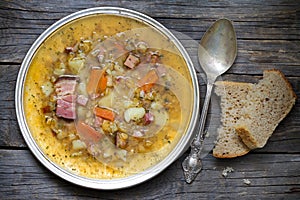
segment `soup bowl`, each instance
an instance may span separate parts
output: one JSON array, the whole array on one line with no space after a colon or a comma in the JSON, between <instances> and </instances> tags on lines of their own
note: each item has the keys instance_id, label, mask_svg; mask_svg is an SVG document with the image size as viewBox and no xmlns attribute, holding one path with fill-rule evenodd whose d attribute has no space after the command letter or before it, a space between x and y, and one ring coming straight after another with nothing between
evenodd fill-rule
<instances>
[{"instance_id":1,"label":"soup bowl","mask_svg":"<svg viewBox=\"0 0 300 200\"><path fill-rule=\"evenodd\" d=\"M56 175L72 183L86 187L107 190L125 188L147 181L161 172L174 162L189 146L196 125L199 112L199 91L197 77L191 59L178 39L165 27L150 17L136 11L114 7L98 7L80 11L67 16L58 21L41 34L30 48L23 61L19 72L16 87L15 100L17 119L24 138L30 150L43 165ZM74 91L64 91L72 86Z\"/></svg>"}]
</instances>

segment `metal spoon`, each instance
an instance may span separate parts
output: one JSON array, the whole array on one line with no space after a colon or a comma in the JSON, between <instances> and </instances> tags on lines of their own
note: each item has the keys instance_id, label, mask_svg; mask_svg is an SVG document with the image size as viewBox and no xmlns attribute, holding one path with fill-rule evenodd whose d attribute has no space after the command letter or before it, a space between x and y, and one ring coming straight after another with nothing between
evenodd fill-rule
<instances>
[{"instance_id":1,"label":"metal spoon","mask_svg":"<svg viewBox=\"0 0 300 200\"><path fill-rule=\"evenodd\" d=\"M201 151L203 147L203 142L205 137L204 130L205 123L210 100L211 96L212 89L215 81L217 77L225 72L230 68L234 61L236 57L237 53L237 45L236 36L232 22L226 19L219 19L209 28L202 38L198 50L198 57L200 64L206 75L207 79L207 90L205 99L200 119L200 123L199 132L193 140L191 144L191 151L190 153L183 162L182 165L184 171L185 179L187 183L191 183L195 178L202 168L201 155Z\"/></svg>"}]
</instances>

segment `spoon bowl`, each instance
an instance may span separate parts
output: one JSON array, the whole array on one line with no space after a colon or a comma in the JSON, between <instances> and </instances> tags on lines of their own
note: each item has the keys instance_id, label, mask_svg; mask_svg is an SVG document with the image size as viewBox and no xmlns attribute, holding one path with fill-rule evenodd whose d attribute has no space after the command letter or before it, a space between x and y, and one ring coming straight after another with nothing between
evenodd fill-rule
<instances>
[{"instance_id":1,"label":"spoon bowl","mask_svg":"<svg viewBox=\"0 0 300 200\"><path fill-rule=\"evenodd\" d=\"M187 183L191 183L195 179L197 175L202 169L202 164L201 159L205 156L202 152L203 142L205 138L204 129L206 118L212 91L213 85L217 77L226 72L233 64L237 54L237 44L235 31L231 21L227 19L220 19L215 22L207 31L202 38L199 45L198 52L198 56L200 64L206 75L207 79L207 90L203 108L201 113L200 120L199 130L196 136L193 140L191 144L191 151L190 153L183 162L182 165L184 172L185 179ZM216 138L217 133L213 133L211 137Z\"/></svg>"},{"instance_id":2,"label":"spoon bowl","mask_svg":"<svg viewBox=\"0 0 300 200\"><path fill-rule=\"evenodd\" d=\"M233 25L229 20L225 19L220 19L213 24L207 31L202 38L198 50L198 56L200 64L207 76L218 76L222 74L228 70L232 65L236 57L237 53L237 45L236 36Z\"/></svg>"}]
</instances>

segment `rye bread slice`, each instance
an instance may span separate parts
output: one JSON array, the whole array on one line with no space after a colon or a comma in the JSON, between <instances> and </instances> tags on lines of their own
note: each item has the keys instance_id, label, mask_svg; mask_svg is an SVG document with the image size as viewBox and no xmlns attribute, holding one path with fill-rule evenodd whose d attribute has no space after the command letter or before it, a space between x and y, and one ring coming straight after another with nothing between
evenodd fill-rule
<instances>
[{"instance_id":1,"label":"rye bread slice","mask_svg":"<svg viewBox=\"0 0 300 200\"><path fill-rule=\"evenodd\" d=\"M258 82L258 84L255 84L251 92L248 93L247 98L247 103L243 110L242 109L241 117L236 124L235 128L237 133L242 140L247 146L250 149L261 148L265 145L272 134L282 119L284 119L290 111L295 103L296 99L296 95L287 79L285 77L283 73L278 70L266 70L263 74L263 79Z\"/></svg>"}]
</instances>

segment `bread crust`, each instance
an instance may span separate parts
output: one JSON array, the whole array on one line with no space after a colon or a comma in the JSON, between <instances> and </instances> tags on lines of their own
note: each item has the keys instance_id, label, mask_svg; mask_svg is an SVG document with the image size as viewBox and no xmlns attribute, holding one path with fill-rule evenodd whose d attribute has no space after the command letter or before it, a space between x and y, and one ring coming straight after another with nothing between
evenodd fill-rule
<instances>
[{"instance_id":1,"label":"bread crust","mask_svg":"<svg viewBox=\"0 0 300 200\"><path fill-rule=\"evenodd\" d=\"M288 87L289 93L290 91L292 95L295 99L296 101L297 97L297 96L293 89L292 85L291 84L285 76L280 70L276 69L271 69L267 70L264 70L264 73L268 73L273 72L277 73L285 82L287 87Z\"/></svg>"},{"instance_id":2,"label":"bread crust","mask_svg":"<svg viewBox=\"0 0 300 200\"><path fill-rule=\"evenodd\" d=\"M246 150L242 152L237 154L238 153L232 153L228 154L224 153L225 154L221 153L218 153L214 151L213 152L213 156L217 158L234 158L245 155L248 153L249 153L250 149Z\"/></svg>"},{"instance_id":3,"label":"bread crust","mask_svg":"<svg viewBox=\"0 0 300 200\"><path fill-rule=\"evenodd\" d=\"M242 140L245 145L250 149L253 149L258 148L257 146L257 142L254 137L253 137L251 133L247 128L248 127L241 126L237 126L235 129L237 133Z\"/></svg>"}]
</instances>

